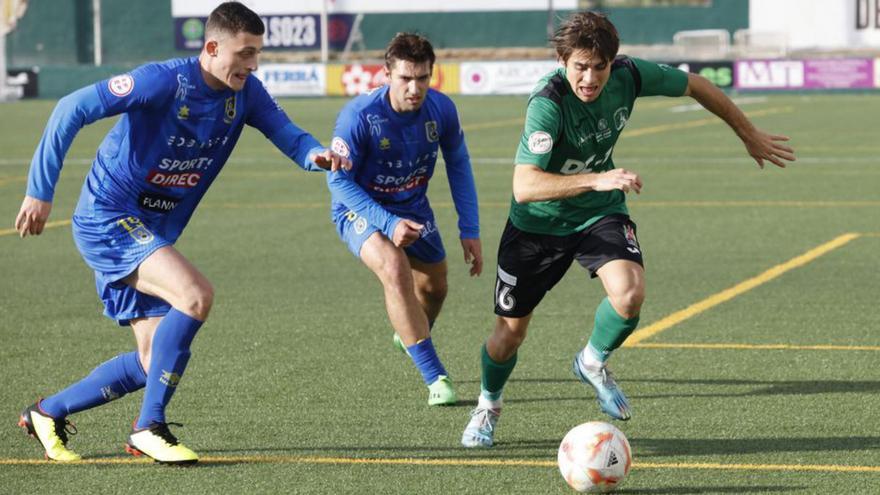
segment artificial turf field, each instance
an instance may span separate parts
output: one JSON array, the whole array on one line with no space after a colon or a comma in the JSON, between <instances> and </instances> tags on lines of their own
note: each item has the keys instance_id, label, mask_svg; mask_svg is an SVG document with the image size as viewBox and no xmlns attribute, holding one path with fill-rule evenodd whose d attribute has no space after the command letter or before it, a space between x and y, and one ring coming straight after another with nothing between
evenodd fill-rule
<instances>
[{"instance_id":1,"label":"artificial turf field","mask_svg":"<svg viewBox=\"0 0 880 495\"><path fill-rule=\"evenodd\" d=\"M555 463L558 442L573 425L604 418L589 391L570 373L571 356L585 344L603 288L576 265L538 307L505 396L505 408L492 450L465 450L458 443L479 389L479 349L492 327L495 254L509 204L513 156L521 133L524 97L456 97L478 184L485 265L482 277L469 279L458 244L456 218L441 164L429 190L449 255L449 295L434 331L435 344L458 388L459 406L439 409L426 406L426 390L412 364L393 348L378 281L343 247L330 223L324 177L297 169L254 129L248 130L176 246L213 282L217 294L211 316L195 341L190 365L167 415L186 426L175 433L203 457L195 469L168 468L128 457L121 449L140 404L141 392L71 418L80 431L70 443L87 460L77 465L46 464L38 446L14 425L21 408L87 374L96 364L133 348L132 334L102 316L91 273L73 246L69 223L90 159L113 119L84 128L72 147L56 193L51 226L39 237L21 240L10 230L25 189L29 161L54 102L40 101L0 105L0 284L0 405L0 493L569 493ZM635 411L632 421L618 424L632 443L635 465L619 494L880 493L880 347L877 301L880 296L880 140L877 133L880 97L872 94L742 96L741 106L761 129L790 135L800 160L786 169L757 169L734 134L706 111L690 109L691 99L640 99L614 154L617 166L639 171L646 186L628 201L646 259L648 292L639 330L610 362ZM282 100L292 119L326 143L342 99Z\"/></svg>"}]
</instances>

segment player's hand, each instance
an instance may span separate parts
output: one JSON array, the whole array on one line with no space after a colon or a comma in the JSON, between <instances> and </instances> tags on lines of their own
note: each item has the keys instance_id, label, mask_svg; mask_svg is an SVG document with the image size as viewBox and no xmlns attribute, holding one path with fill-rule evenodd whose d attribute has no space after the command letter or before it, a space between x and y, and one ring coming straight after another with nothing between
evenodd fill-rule
<instances>
[{"instance_id":1,"label":"player's hand","mask_svg":"<svg viewBox=\"0 0 880 495\"><path fill-rule=\"evenodd\" d=\"M460 239L463 250L465 263L470 265L470 276L478 276L482 273L483 261L481 243L480 239Z\"/></svg>"},{"instance_id":2,"label":"player's hand","mask_svg":"<svg viewBox=\"0 0 880 495\"><path fill-rule=\"evenodd\" d=\"M641 178L634 172L624 169L613 169L606 172L596 174L595 181L592 189L595 191L610 191L618 189L626 193L633 191L639 194L642 188Z\"/></svg>"},{"instance_id":3,"label":"player's hand","mask_svg":"<svg viewBox=\"0 0 880 495\"><path fill-rule=\"evenodd\" d=\"M334 172L341 170L349 171L352 167L352 163L348 158L344 157L329 149L325 149L324 151L315 155L314 161L320 168Z\"/></svg>"},{"instance_id":4,"label":"player's hand","mask_svg":"<svg viewBox=\"0 0 880 495\"><path fill-rule=\"evenodd\" d=\"M749 154L757 163L759 167L764 168L764 159L781 168L787 166L783 160L790 161L795 161L796 159L793 148L783 143L789 141L789 137L781 135L772 135L756 129L755 129L741 137Z\"/></svg>"},{"instance_id":5,"label":"player's hand","mask_svg":"<svg viewBox=\"0 0 880 495\"><path fill-rule=\"evenodd\" d=\"M420 238L420 233L424 226L414 221L407 219L401 219L396 225L391 239L395 246L403 248L412 244Z\"/></svg>"},{"instance_id":6,"label":"player's hand","mask_svg":"<svg viewBox=\"0 0 880 495\"><path fill-rule=\"evenodd\" d=\"M15 221L15 228L23 239L28 235L41 235L51 211L52 203L40 200L30 196L25 196L19 212Z\"/></svg>"}]
</instances>

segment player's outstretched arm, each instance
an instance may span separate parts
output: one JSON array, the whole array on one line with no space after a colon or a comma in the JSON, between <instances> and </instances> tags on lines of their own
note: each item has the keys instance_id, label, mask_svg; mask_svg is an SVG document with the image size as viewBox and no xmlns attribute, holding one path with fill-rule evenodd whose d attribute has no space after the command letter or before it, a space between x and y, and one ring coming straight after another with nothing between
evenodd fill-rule
<instances>
[{"instance_id":1,"label":"player's outstretched arm","mask_svg":"<svg viewBox=\"0 0 880 495\"><path fill-rule=\"evenodd\" d=\"M513 192L515 201L521 203L562 199L576 196L591 191L609 191L618 189L626 193L633 191L640 194L642 186L641 178L634 172L624 169L614 169L600 173L585 173L570 175L566 175L547 172L534 165L526 164L518 164L515 168L513 182Z\"/></svg>"},{"instance_id":2,"label":"player's outstretched arm","mask_svg":"<svg viewBox=\"0 0 880 495\"><path fill-rule=\"evenodd\" d=\"M52 208L52 203L35 198L31 196L25 196L19 212L15 221L15 228L23 239L28 235L41 235Z\"/></svg>"},{"instance_id":3,"label":"player's outstretched arm","mask_svg":"<svg viewBox=\"0 0 880 495\"><path fill-rule=\"evenodd\" d=\"M765 159L779 167L785 167L785 161L795 161L796 157L792 148L784 143L790 139L786 136L770 134L757 129L745 115L720 89L703 77L695 74L688 74L688 85L684 95L692 97L704 107L726 122L743 142L750 156L763 168Z\"/></svg>"}]
</instances>

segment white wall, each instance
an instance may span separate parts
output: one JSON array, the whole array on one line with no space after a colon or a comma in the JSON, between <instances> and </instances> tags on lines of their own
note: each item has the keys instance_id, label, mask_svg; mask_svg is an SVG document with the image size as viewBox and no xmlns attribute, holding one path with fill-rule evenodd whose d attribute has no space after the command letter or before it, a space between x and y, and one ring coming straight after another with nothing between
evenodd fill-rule
<instances>
[{"instance_id":1,"label":"white wall","mask_svg":"<svg viewBox=\"0 0 880 495\"><path fill-rule=\"evenodd\" d=\"M750 0L749 21L749 28L754 31L784 32L788 34L789 49L813 48L835 49L840 48L880 48L880 28L877 24L877 0ZM868 23L865 29L857 29L857 10L861 8L861 24Z\"/></svg>"}]
</instances>

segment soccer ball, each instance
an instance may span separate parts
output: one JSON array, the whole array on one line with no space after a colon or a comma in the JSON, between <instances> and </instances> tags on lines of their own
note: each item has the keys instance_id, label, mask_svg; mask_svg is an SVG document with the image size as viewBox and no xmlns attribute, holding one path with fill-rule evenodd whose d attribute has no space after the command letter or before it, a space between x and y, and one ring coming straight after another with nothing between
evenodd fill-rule
<instances>
[{"instance_id":1,"label":"soccer ball","mask_svg":"<svg viewBox=\"0 0 880 495\"><path fill-rule=\"evenodd\" d=\"M578 492L603 493L613 490L620 485L628 473L632 464L631 450L627 438L618 428L606 422L588 422L575 427L566 434L561 443L558 452L558 463L561 474L568 484Z\"/></svg>"}]
</instances>

